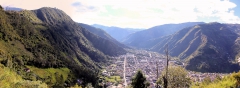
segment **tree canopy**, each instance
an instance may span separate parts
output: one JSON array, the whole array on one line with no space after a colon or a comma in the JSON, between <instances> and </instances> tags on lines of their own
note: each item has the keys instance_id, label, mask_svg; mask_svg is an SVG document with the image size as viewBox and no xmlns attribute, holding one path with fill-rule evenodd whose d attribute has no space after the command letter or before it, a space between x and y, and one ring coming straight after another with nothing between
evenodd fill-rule
<instances>
[{"instance_id":1,"label":"tree canopy","mask_svg":"<svg viewBox=\"0 0 240 88\"><path fill-rule=\"evenodd\" d=\"M146 88L150 85L149 84L146 79L146 78L140 69L138 72L137 70L137 72L133 78L132 77L132 81L131 86L134 88Z\"/></svg>"}]
</instances>

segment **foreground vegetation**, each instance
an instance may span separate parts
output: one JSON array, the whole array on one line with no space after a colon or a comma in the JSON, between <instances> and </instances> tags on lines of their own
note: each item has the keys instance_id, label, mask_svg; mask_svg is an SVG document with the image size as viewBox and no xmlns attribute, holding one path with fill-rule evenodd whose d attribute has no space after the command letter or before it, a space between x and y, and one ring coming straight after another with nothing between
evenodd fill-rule
<instances>
[{"instance_id":1,"label":"foreground vegetation","mask_svg":"<svg viewBox=\"0 0 240 88\"><path fill-rule=\"evenodd\" d=\"M4 67L1 63L0 65L0 87L3 88L46 88L48 87L47 84L46 84L41 81L33 81L27 80L21 79L23 78L16 73L10 69L6 67Z\"/></svg>"},{"instance_id":2,"label":"foreground vegetation","mask_svg":"<svg viewBox=\"0 0 240 88\"><path fill-rule=\"evenodd\" d=\"M133 88L149 88L147 87L151 85L150 84L146 79L145 75L143 74L141 70L138 70L132 79L131 85L128 87Z\"/></svg>"},{"instance_id":3,"label":"foreground vegetation","mask_svg":"<svg viewBox=\"0 0 240 88\"><path fill-rule=\"evenodd\" d=\"M190 78L187 77L187 72L184 68L180 67L172 66L168 69L168 88L184 88L188 87L193 88L239 88L240 86L240 71L236 73L235 72L227 76L222 77L218 76L214 79L212 79L209 77L204 78L202 82L198 83L197 81L196 83L191 81ZM165 76L165 70L162 75L159 79L157 83L162 86L164 85L164 80L162 78L164 74Z\"/></svg>"},{"instance_id":4,"label":"foreground vegetation","mask_svg":"<svg viewBox=\"0 0 240 88\"><path fill-rule=\"evenodd\" d=\"M163 71L161 75L157 81L157 84L160 84L158 85L164 87L164 84L166 84L166 80L164 80L164 78L167 79L168 83L167 81L168 85L167 83L168 86L166 87L171 88L181 88L190 87L191 83L191 81L189 77L187 77L187 72L184 68L176 66L170 66L168 69L168 74L166 75L168 75L166 78L165 74L166 76L165 72L166 74L166 69Z\"/></svg>"},{"instance_id":5,"label":"foreground vegetation","mask_svg":"<svg viewBox=\"0 0 240 88\"><path fill-rule=\"evenodd\" d=\"M167 87L168 88L239 88L240 86L240 71L236 73L235 72L227 76L222 77L218 76L214 79L212 79L209 77L204 78L202 82L194 82L188 77L187 76L187 72L184 68L176 66L170 66L168 70ZM138 71L132 79L132 81L131 85L127 86L130 88L146 88L150 85L149 84L146 80L145 75L140 71ZM157 83L159 86L159 88L164 88L164 83L165 85L166 79L164 82L163 78L165 74L166 71L165 70L159 78L157 82Z\"/></svg>"},{"instance_id":6,"label":"foreground vegetation","mask_svg":"<svg viewBox=\"0 0 240 88\"><path fill-rule=\"evenodd\" d=\"M203 82L199 83L196 83L192 85L192 88L239 88L240 86L240 72L236 73L233 73L229 75L222 78L220 77L218 77L214 80L212 80L208 77L205 78Z\"/></svg>"}]
</instances>

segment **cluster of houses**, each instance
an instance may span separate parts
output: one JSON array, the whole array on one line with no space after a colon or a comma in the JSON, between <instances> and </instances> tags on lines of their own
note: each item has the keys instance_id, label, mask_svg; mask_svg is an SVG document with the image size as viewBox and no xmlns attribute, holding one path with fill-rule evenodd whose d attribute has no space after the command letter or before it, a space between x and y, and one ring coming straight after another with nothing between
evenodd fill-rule
<instances>
[{"instance_id":1,"label":"cluster of houses","mask_svg":"<svg viewBox=\"0 0 240 88\"><path fill-rule=\"evenodd\" d=\"M116 58L116 60L114 64L109 66L105 68L106 70L102 72L104 75L109 76L116 75L120 75L122 79L123 78L124 78L124 75L123 76L124 70L124 58L126 58L125 68L125 79L122 81L126 80L127 84L129 85L131 82L132 77L133 77L138 70L140 70L144 73L146 78L147 78L148 82L150 82L151 86L154 86L157 79L156 80L157 76L156 73L158 67L158 69L160 75L160 72L164 69L165 65L165 59L164 61L163 56L156 54L152 54L148 53L150 54L144 54L146 55L140 54L136 55L132 54L123 55ZM144 52L139 52L142 53ZM157 64L158 66L157 68Z\"/></svg>"},{"instance_id":2,"label":"cluster of houses","mask_svg":"<svg viewBox=\"0 0 240 88\"><path fill-rule=\"evenodd\" d=\"M212 81L218 77L222 78L228 74L218 73L204 73L189 71L188 73L188 77L194 82L201 82L207 77L209 77L211 81Z\"/></svg>"},{"instance_id":3,"label":"cluster of houses","mask_svg":"<svg viewBox=\"0 0 240 88\"><path fill-rule=\"evenodd\" d=\"M134 77L134 76L138 70L141 70L144 74L147 80L150 84L150 88L155 88L156 82L158 77L159 79L161 72L165 69L166 65L166 60L164 55L157 54L153 54L148 52L141 52L137 54L128 54L117 57L116 58L114 62L116 62L108 67L107 66L105 71L103 71L103 74L107 76L119 75L123 80L122 84L124 87L124 82L126 79L127 84L130 85L132 77ZM209 77L210 77L211 80L213 80L218 76L222 77L226 75L227 74L215 73L203 73L188 71L188 77L192 79L195 82L199 82L203 81L204 78ZM177 61L169 61L170 66L171 65L175 65L182 66L185 64ZM125 69L124 71L124 67L125 65ZM125 72L125 76L124 74ZM142 53L144 54L141 54ZM124 61L125 60L127 61Z\"/></svg>"}]
</instances>

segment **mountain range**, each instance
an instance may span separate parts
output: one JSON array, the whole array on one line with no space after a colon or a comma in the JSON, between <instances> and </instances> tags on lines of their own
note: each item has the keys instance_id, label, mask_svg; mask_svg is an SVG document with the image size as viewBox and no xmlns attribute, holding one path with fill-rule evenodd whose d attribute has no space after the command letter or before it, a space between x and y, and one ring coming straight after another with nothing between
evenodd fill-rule
<instances>
[{"instance_id":1,"label":"mountain range","mask_svg":"<svg viewBox=\"0 0 240 88\"><path fill-rule=\"evenodd\" d=\"M188 23L172 24L168 24L156 26L148 29L136 32L129 35L125 38L122 42L127 45L130 46L137 48L147 48L149 44L147 41L152 40L156 38L164 37L165 36L170 35L186 27L195 26L193 25L199 24L203 24L203 22L186 22Z\"/></svg>"},{"instance_id":2,"label":"mountain range","mask_svg":"<svg viewBox=\"0 0 240 88\"><path fill-rule=\"evenodd\" d=\"M128 35L134 33L138 31L144 30L145 29L130 28L123 28L111 26L111 27L101 25L97 24L92 24L94 25L90 25L97 28L99 28L105 31L114 38L118 41L121 42L126 38L127 38Z\"/></svg>"},{"instance_id":3,"label":"mountain range","mask_svg":"<svg viewBox=\"0 0 240 88\"><path fill-rule=\"evenodd\" d=\"M9 7L7 6L3 8L5 9L3 10L8 11L20 11L24 9L20 8L14 7Z\"/></svg>"},{"instance_id":4,"label":"mountain range","mask_svg":"<svg viewBox=\"0 0 240 88\"><path fill-rule=\"evenodd\" d=\"M240 70L239 69L238 58L240 57L239 52L240 48L239 43L239 36L240 24L223 24L215 22L211 23L201 23L182 23L185 24L189 24L191 25L179 26L182 24L177 24L169 26L164 29L159 29L162 28L161 26L158 30L162 32L156 33L157 29L153 30L146 30L135 33L129 36L141 36L134 38L139 38L137 42L136 39L132 39L132 42L126 43L135 47L142 48L154 51L161 53L165 53L164 51L167 45L169 49L169 53L172 57L176 57L178 58L186 63L185 65L186 69L194 71L203 72L226 72L226 73ZM164 34L163 30L168 31L167 28L174 28L176 33L170 31L169 35ZM148 34L148 36L142 34ZM146 36L148 38L142 38Z\"/></svg>"},{"instance_id":5,"label":"mountain range","mask_svg":"<svg viewBox=\"0 0 240 88\"><path fill-rule=\"evenodd\" d=\"M156 26L145 30L141 29L137 29L113 27L109 27L95 24L93 25L89 25L82 23L76 23L64 12L56 8L45 7L34 10L4 10L0 5L0 67L4 66L5 67L11 69L19 75L25 80L35 81L39 80L45 83L50 87L68 87L76 84L76 80L82 79L84 85L90 82L94 85L98 82L98 77L101 67L109 65L110 57L126 54L127 52L125 48L133 47L164 53L166 46L169 50L169 54L173 57L179 58L179 60L185 62L185 68L189 70L201 72L223 72L227 73L240 70L239 62L240 52L240 24L223 24L215 22L210 23L198 22L191 22L176 24L168 24ZM30 73L27 69L31 69Z\"/></svg>"},{"instance_id":6,"label":"mountain range","mask_svg":"<svg viewBox=\"0 0 240 88\"><path fill-rule=\"evenodd\" d=\"M92 26L82 23L79 23L79 25L92 33L103 38L113 42L114 43L119 46L123 47L124 48L129 48L127 46L121 43L112 37L107 33L103 30L99 28L96 28Z\"/></svg>"},{"instance_id":7,"label":"mountain range","mask_svg":"<svg viewBox=\"0 0 240 88\"><path fill-rule=\"evenodd\" d=\"M203 72L225 72L227 73L239 70L238 59L240 57L239 53L240 47L238 43L240 31L240 25L236 24L223 24L215 22L210 23L198 22L185 22L187 23L173 24L168 24L156 26L151 28L133 33L128 35L122 42L127 45L131 47L139 48L154 51L161 53L163 53L167 45L171 56L179 58L182 61L186 63L185 65L186 69L194 71Z\"/></svg>"}]
</instances>

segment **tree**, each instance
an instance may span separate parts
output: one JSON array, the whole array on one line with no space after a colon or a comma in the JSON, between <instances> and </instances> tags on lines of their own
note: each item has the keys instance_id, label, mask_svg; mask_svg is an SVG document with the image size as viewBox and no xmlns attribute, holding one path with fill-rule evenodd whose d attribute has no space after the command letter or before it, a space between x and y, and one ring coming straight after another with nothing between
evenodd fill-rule
<instances>
[{"instance_id":1,"label":"tree","mask_svg":"<svg viewBox=\"0 0 240 88\"><path fill-rule=\"evenodd\" d=\"M131 84L133 88L146 88L150 85L147 81L146 78L142 72L143 71L138 70L140 71L137 71L137 73L135 75L132 79L132 83Z\"/></svg>"},{"instance_id":2,"label":"tree","mask_svg":"<svg viewBox=\"0 0 240 88\"><path fill-rule=\"evenodd\" d=\"M0 4L0 10L3 10L3 8Z\"/></svg>"},{"instance_id":3,"label":"tree","mask_svg":"<svg viewBox=\"0 0 240 88\"><path fill-rule=\"evenodd\" d=\"M188 74L186 70L184 68L177 66L171 66L173 67L169 67L168 70L168 74L167 79L168 77L168 83L167 88L184 88L188 87L186 88L190 87L191 83L191 82L190 78L187 77L187 73ZM157 82L159 84L163 86L164 86L164 81L166 81L161 78L165 78L166 78L165 74L166 70L163 72L162 73L161 77L160 76Z\"/></svg>"}]
</instances>

